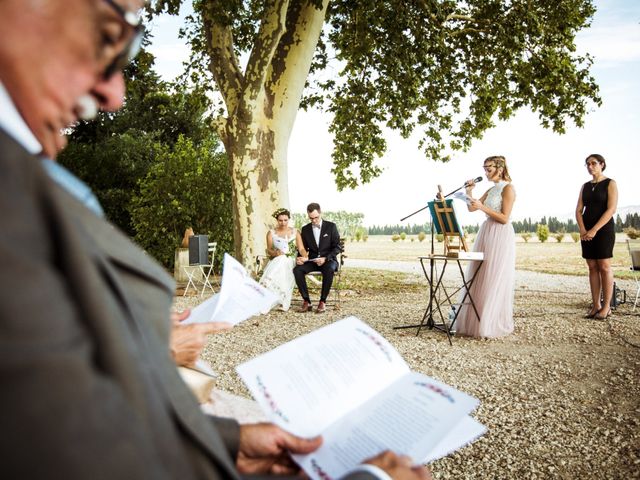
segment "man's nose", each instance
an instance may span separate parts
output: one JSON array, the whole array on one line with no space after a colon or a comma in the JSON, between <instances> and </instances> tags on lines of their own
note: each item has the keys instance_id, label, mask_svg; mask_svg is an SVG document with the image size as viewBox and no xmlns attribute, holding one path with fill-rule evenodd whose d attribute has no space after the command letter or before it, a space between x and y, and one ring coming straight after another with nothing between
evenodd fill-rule
<instances>
[{"instance_id":1,"label":"man's nose","mask_svg":"<svg viewBox=\"0 0 640 480\"><path fill-rule=\"evenodd\" d=\"M123 74L119 72L112 75L107 79L102 79L98 81L92 90L91 93L96 99L99 105L99 108L104 111L115 111L122 107L124 101L125 85Z\"/></svg>"}]
</instances>

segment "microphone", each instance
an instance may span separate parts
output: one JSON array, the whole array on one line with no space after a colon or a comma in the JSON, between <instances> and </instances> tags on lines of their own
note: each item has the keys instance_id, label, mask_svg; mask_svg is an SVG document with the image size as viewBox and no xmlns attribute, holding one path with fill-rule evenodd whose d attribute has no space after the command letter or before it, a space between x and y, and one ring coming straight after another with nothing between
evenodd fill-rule
<instances>
[{"instance_id":1,"label":"microphone","mask_svg":"<svg viewBox=\"0 0 640 480\"><path fill-rule=\"evenodd\" d=\"M480 176L474 179L473 178L473 183L476 184L482 181L484 179ZM470 183L466 182L465 182L463 186L466 187L470 186Z\"/></svg>"}]
</instances>

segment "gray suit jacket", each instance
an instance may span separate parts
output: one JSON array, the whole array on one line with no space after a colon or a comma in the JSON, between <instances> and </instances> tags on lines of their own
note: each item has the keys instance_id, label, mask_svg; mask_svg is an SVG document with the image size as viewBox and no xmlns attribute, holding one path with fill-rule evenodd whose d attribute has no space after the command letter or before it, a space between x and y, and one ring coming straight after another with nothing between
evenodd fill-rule
<instances>
[{"instance_id":1,"label":"gray suit jacket","mask_svg":"<svg viewBox=\"0 0 640 480\"><path fill-rule=\"evenodd\" d=\"M165 271L112 225L98 217L53 182L44 171L40 163L0 129L0 266L0 466L2 478L35 479L96 480L171 479L175 480L241 478L234 467L240 432L236 421L205 416L179 376L168 350L169 310L175 285ZM373 478L369 475L357 474L353 478Z\"/></svg>"},{"instance_id":2,"label":"gray suit jacket","mask_svg":"<svg viewBox=\"0 0 640 480\"><path fill-rule=\"evenodd\" d=\"M0 410L0 453L2 473L6 478L117 479L157 479L238 478L234 465L239 430L236 422L210 419L202 414L194 398L182 382L168 353L169 311L174 285L167 273L111 225L96 216L51 181L35 158L0 130L0 207L2 222L0 241Z\"/></svg>"}]
</instances>

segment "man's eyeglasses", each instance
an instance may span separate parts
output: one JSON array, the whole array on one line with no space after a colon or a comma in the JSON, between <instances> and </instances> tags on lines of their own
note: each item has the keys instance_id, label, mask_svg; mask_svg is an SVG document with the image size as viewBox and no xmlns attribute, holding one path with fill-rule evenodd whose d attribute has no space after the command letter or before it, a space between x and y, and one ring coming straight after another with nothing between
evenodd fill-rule
<instances>
[{"instance_id":1,"label":"man's eyeglasses","mask_svg":"<svg viewBox=\"0 0 640 480\"><path fill-rule=\"evenodd\" d=\"M136 56L139 53L144 35L145 29L140 20L137 14L131 11L127 11L113 0L105 0L118 14L122 18L123 22L133 29L133 34L123 49L106 68L103 75L107 80L117 72L123 70Z\"/></svg>"}]
</instances>

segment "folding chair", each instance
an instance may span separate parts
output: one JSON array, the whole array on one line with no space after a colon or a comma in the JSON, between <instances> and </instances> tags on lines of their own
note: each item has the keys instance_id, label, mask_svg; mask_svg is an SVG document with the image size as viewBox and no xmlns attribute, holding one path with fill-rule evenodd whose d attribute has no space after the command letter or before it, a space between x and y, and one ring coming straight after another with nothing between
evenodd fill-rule
<instances>
[{"instance_id":1,"label":"folding chair","mask_svg":"<svg viewBox=\"0 0 640 480\"><path fill-rule=\"evenodd\" d=\"M627 239L627 243L631 259L631 266L630 268L633 272L633 276L635 280L637 288L634 301L634 305L632 311L635 311L640 295L640 240L635 240Z\"/></svg>"},{"instance_id":2,"label":"folding chair","mask_svg":"<svg viewBox=\"0 0 640 480\"><path fill-rule=\"evenodd\" d=\"M187 285L182 296L186 296L188 289L192 286L197 292L196 282L202 283L202 289L199 296L203 296L206 288L210 288L212 292L215 292L211 282L211 275L213 272L215 258L215 254L217 247L217 242L208 242L208 252L210 263L206 264L197 264L182 267L188 279Z\"/></svg>"}]
</instances>

